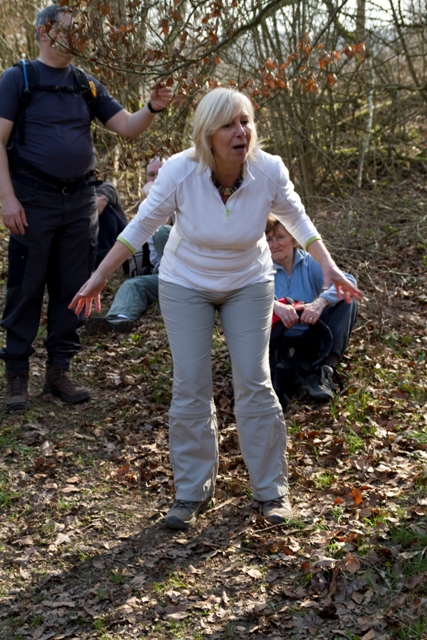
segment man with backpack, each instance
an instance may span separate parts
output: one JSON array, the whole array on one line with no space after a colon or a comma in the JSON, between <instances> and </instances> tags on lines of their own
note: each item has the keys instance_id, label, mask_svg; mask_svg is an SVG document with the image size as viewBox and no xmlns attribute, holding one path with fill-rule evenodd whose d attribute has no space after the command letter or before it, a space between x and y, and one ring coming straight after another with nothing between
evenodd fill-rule
<instances>
[{"instance_id":1,"label":"man with backpack","mask_svg":"<svg viewBox=\"0 0 427 640\"><path fill-rule=\"evenodd\" d=\"M73 57L72 42L73 20L66 7L51 5L39 12L36 21L36 36L39 46L39 57L34 62L18 64L5 72L0 82L0 194L2 221L10 233L7 296L1 325L6 329L6 346L0 353L6 364L7 385L4 408L9 411L27 408L29 404L28 387L29 359L34 351L32 344L37 334L45 285L49 295L46 345L47 353L46 377L43 390L73 404L86 401L90 396L89 390L72 379L69 374L71 359L81 347L77 330L84 320L68 309L70 301L94 268L98 226L95 187L92 180L95 158L90 129L91 120L95 117L109 129L131 139L139 135L149 127L156 113L161 111L171 102L172 90L161 82L151 91L150 100L141 110L131 114L111 96L103 85L71 64Z\"/></svg>"},{"instance_id":2,"label":"man with backpack","mask_svg":"<svg viewBox=\"0 0 427 640\"><path fill-rule=\"evenodd\" d=\"M338 364L347 346L357 315L358 302L354 300L348 302L338 299L334 285L325 288L321 269L317 262L306 252L297 247L297 243L278 220L270 214L267 221L266 236L276 270L275 279L275 296L273 324L270 342L270 363L273 385L283 407L289 403L293 394L302 386L316 401L331 401L334 396L334 384L333 379ZM355 279L348 273L344 274L352 283L356 284Z\"/></svg>"}]
</instances>

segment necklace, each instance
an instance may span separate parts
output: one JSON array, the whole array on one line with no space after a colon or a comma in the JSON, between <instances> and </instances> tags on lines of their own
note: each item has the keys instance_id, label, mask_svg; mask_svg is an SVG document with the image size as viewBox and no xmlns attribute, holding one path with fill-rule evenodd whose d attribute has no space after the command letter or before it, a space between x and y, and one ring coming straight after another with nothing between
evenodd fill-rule
<instances>
[{"instance_id":1,"label":"necklace","mask_svg":"<svg viewBox=\"0 0 427 640\"><path fill-rule=\"evenodd\" d=\"M243 181L243 177L242 172L231 187L225 187L219 183L217 179L212 175L212 181L214 185L217 189L220 195L229 196L235 192L241 185Z\"/></svg>"}]
</instances>

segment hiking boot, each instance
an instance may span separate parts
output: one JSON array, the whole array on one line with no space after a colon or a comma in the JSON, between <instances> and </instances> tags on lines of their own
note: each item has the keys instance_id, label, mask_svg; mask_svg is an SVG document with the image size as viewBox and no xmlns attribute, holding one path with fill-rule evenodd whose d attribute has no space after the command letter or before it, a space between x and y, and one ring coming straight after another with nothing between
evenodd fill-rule
<instances>
[{"instance_id":1,"label":"hiking boot","mask_svg":"<svg viewBox=\"0 0 427 640\"><path fill-rule=\"evenodd\" d=\"M180 500L176 500L174 504L165 517L165 523L168 528L175 529L186 529L196 522L196 517L201 513L207 510L213 498L209 497L204 500L199 502Z\"/></svg>"},{"instance_id":2,"label":"hiking boot","mask_svg":"<svg viewBox=\"0 0 427 640\"><path fill-rule=\"evenodd\" d=\"M119 333L129 333L133 331L135 324L133 321L125 318L118 318L113 320L106 317L93 317L86 320L85 326L86 330L89 335L106 335L112 332Z\"/></svg>"},{"instance_id":3,"label":"hiking boot","mask_svg":"<svg viewBox=\"0 0 427 640\"><path fill-rule=\"evenodd\" d=\"M71 377L68 371L54 367L48 364L47 363L46 370L45 381L43 389L44 394L48 393L60 398L65 402L72 404L76 404L88 401L91 395L89 390L75 382Z\"/></svg>"},{"instance_id":4,"label":"hiking boot","mask_svg":"<svg viewBox=\"0 0 427 640\"><path fill-rule=\"evenodd\" d=\"M28 373L23 373L21 374L6 374L7 384L4 402L5 410L8 412L27 409L29 405L28 385L29 375Z\"/></svg>"},{"instance_id":5,"label":"hiking boot","mask_svg":"<svg viewBox=\"0 0 427 640\"><path fill-rule=\"evenodd\" d=\"M316 374L312 374L305 379L302 385L313 399L327 401L333 400L335 386L333 380L333 368L325 363L320 369L320 376Z\"/></svg>"},{"instance_id":6,"label":"hiking boot","mask_svg":"<svg viewBox=\"0 0 427 640\"><path fill-rule=\"evenodd\" d=\"M291 505L288 496L282 496L272 500L258 503L260 504L261 511L265 519L271 524L279 524L284 523L288 520L291 519L293 514Z\"/></svg>"}]
</instances>

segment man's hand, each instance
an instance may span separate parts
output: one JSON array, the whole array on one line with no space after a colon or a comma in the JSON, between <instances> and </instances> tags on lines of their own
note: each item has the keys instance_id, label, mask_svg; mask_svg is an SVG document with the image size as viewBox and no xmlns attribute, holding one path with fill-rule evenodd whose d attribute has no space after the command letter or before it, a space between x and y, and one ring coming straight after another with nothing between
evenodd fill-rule
<instances>
[{"instance_id":1,"label":"man's hand","mask_svg":"<svg viewBox=\"0 0 427 640\"><path fill-rule=\"evenodd\" d=\"M135 138L146 130L151 125L156 114L152 114L146 103L140 110L132 114L125 109L120 110L104 124L107 128L131 140ZM160 111L166 107L170 102L172 98L172 88L165 82L159 82L151 89L150 100L152 108L156 111Z\"/></svg>"},{"instance_id":2,"label":"man's hand","mask_svg":"<svg viewBox=\"0 0 427 640\"><path fill-rule=\"evenodd\" d=\"M328 304L327 299L320 297L310 303L307 303L296 309L302 309L302 312L300 318L301 323L306 324L314 325L319 320L320 316L324 309Z\"/></svg>"},{"instance_id":3,"label":"man's hand","mask_svg":"<svg viewBox=\"0 0 427 640\"><path fill-rule=\"evenodd\" d=\"M145 184L142 189L142 193L147 197L151 189L154 184L154 181L150 181Z\"/></svg>"},{"instance_id":4,"label":"man's hand","mask_svg":"<svg viewBox=\"0 0 427 640\"><path fill-rule=\"evenodd\" d=\"M170 102L172 98L172 87L167 85L166 82L161 81L156 84L152 89L150 94L150 98L151 104L154 110L159 111L165 108Z\"/></svg>"},{"instance_id":5,"label":"man's hand","mask_svg":"<svg viewBox=\"0 0 427 640\"><path fill-rule=\"evenodd\" d=\"M106 196L102 195L98 196L96 196L96 201L98 217L101 215L108 204L108 200Z\"/></svg>"},{"instance_id":6,"label":"man's hand","mask_svg":"<svg viewBox=\"0 0 427 640\"><path fill-rule=\"evenodd\" d=\"M3 200L2 204L1 213L3 224L12 234L23 235L25 234L25 229L28 225L24 209L19 201L14 197Z\"/></svg>"}]
</instances>

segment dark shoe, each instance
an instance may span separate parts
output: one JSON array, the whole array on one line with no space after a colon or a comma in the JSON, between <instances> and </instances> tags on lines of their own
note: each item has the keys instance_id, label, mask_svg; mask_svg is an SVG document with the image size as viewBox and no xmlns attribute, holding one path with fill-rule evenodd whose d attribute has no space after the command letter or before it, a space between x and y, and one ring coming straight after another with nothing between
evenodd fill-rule
<instances>
[{"instance_id":1,"label":"dark shoe","mask_svg":"<svg viewBox=\"0 0 427 640\"><path fill-rule=\"evenodd\" d=\"M305 379L302 385L313 399L327 401L333 400L335 386L333 380L333 376L334 372L332 367L325 364L320 369L320 375L312 374Z\"/></svg>"},{"instance_id":2,"label":"dark shoe","mask_svg":"<svg viewBox=\"0 0 427 640\"><path fill-rule=\"evenodd\" d=\"M271 524L281 524L292 518L293 513L288 496L282 496L269 501L260 502L261 511L266 520Z\"/></svg>"},{"instance_id":3,"label":"dark shoe","mask_svg":"<svg viewBox=\"0 0 427 640\"><path fill-rule=\"evenodd\" d=\"M14 375L6 374L7 382L6 395L5 393L4 405L7 412L27 409L29 406L28 383L29 377L28 373Z\"/></svg>"},{"instance_id":4,"label":"dark shoe","mask_svg":"<svg viewBox=\"0 0 427 640\"><path fill-rule=\"evenodd\" d=\"M43 389L44 394L48 393L60 398L65 402L72 404L77 404L89 400L91 395L89 390L75 382L71 377L68 371L54 367L48 364L47 363L45 381Z\"/></svg>"},{"instance_id":5,"label":"dark shoe","mask_svg":"<svg viewBox=\"0 0 427 640\"><path fill-rule=\"evenodd\" d=\"M286 410L291 401L291 400L297 389L297 373L291 365L285 361L279 361L274 368L274 372L272 378L273 387L275 391L283 410Z\"/></svg>"},{"instance_id":6,"label":"dark shoe","mask_svg":"<svg viewBox=\"0 0 427 640\"><path fill-rule=\"evenodd\" d=\"M89 335L106 335L112 332L119 333L129 333L133 331L135 324L132 320L119 318L114 320L110 320L106 317L95 317L91 318L88 318L85 324L85 327Z\"/></svg>"},{"instance_id":7,"label":"dark shoe","mask_svg":"<svg viewBox=\"0 0 427 640\"><path fill-rule=\"evenodd\" d=\"M209 497L204 500L205 501L197 502L181 500L177 500L167 514L165 519L165 523L168 528L181 530L186 529L195 523L197 515L207 510L213 498Z\"/></svg>"}]
</instances>

